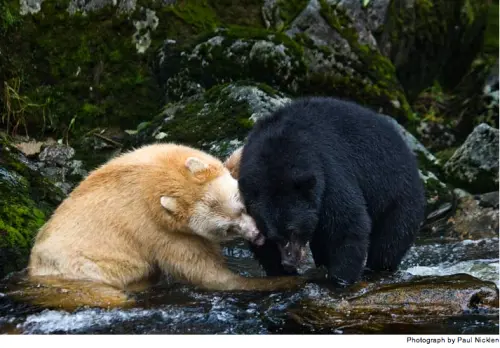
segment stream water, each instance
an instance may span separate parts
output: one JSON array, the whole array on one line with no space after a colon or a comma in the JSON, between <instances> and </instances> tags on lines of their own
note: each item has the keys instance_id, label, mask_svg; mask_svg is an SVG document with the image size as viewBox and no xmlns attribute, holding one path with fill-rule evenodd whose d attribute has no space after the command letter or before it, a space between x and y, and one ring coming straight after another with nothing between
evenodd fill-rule
<instances>
[{"instance_id":1,"label":"stream water","mask_svg":"<svg viewBox=\"0 0 500 348\"><path fill-rule=\"evenodd\" d=\"M142 295L142 303L136 308L107 310L88 308L70 312L38 308L25 304L13 302L9 297L0 292L0 333L7 334L98 334L102 333L123 334L256 334L285 333L289 334L320 333L340 334L345 333L468 333L497 334L499 329L498 308L472 310L468 309L428 314L417 311L406 315L387 314L387 309L376 307L384 316L379 316L370 309L371 313L359 313L349 320L349 314L332 319L336 314L328 316L326 322L322 318L332 305L342 301L342 295L319 284L307 284L298 291L277 293L227 293L198 291L191 287L182 285L173 285L155 288ZM399 281L411 281L413 277L434 275L445 277L449 275L465 273L499 285L498 238L480 240L441 244L416 245L406 257L397 276L384 282L393 284ZM247 276L261 275L260 268L243 242L237 242L223 249L231 269ZM313 321L310 315L304 316L300 312L312 307L320 308ZM425 298L418 301L425 303Z\"/></svg>"}]
</instances>

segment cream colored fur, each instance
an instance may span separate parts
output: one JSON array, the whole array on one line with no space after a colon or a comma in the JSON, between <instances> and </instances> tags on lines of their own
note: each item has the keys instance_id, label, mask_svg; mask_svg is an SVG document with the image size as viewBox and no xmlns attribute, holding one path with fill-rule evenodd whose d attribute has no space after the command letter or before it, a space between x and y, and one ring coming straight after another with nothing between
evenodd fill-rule
<instances>
[{"instance_id":1,"label":"cream colored fur","mask_svg":"<svg viewBox=\"0 0 500 348\"><path fill-rule=\"evenodd\" d=\"M157 269L205 289L224 290L268 290L290 288L303 282L302 278L294 277L272 278L245 278L230 271L225 265L219 246L220 241L241 236L251 240L258 234L253 221L246 213L240 199L237 182L219 160L201 151L186 146L171 144L156 144L143 147L115 158L94 171L68 196L38 233L31 254L28 269L30 279L44 284L44 279L91 282L109 286L117 290L112 299L121 298L121 292L152 277ZM86 298L98 298L103 292L96 287L98 293ZM106 301L95 301L98 306Z\"/></svg>"}]
</instances>

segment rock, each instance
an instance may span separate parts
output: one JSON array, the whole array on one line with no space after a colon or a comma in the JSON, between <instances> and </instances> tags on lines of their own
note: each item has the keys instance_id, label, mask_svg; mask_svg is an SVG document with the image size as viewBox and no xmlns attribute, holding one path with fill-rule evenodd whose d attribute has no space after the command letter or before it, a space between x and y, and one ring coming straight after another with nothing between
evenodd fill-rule
<instances>
[{"instance_id":1,"label":"rock","mask_svg":"<svg viewBox=\"0 0 500 348\"><path fill-rule=\"evenodd\" d=\"M308 69L308 83L303 93L321 95L332 95L353 100L359 103L372 108L379 112L386 113L405 123L410 116L409 104L396 77L396 72L391 62L379 52L375 40L368 29L366 14L362 8L359 1L342 1L332 0L326 1L310 0L304 10L291 23L286 33L304 46L304 56Z\"/></svg>"},{"instance_id":2,"label":"rock","mask_svg":"<svg viewBox=\"0 0 500 348\"><path fill-rule=\"evenodd\" d=\"M39 155L39 160L46 163L46 164L64 166L75 154L75 150L69 146L60 144L55 144L46 147Z\"/></svg>"},{"instance_id":3,"label":"rock","mask_svg":"<svg viewBox=\"0 0 500 348\"><path fill-rule=\"evenodd\" d=\"M167 104L160 115L152 121L139 126L136 134L132 134L128 146L137 146L153 142L178 142L197 147L209 152L218 157L224 158L241 145L256 120L267 115L290 101L288 97L263 84L230 83L218 85L200 94L195 95L178 102Z\"/></svg>"},{"instance_id":4,"label":"rock","mask_svg":"<svg viewBox=\"0 0 500 348\"><path fill-rule=\"evenodd\" d=\"M3 199L0 199L0 277L10 272L22 269L26 264L33 239L37 231L64 197L64 193L49 180L38 173L36 165L27 158L4 138L0 138L0 195Z\"/></svg>"},{"instance_id":5,"label":"rock","mask_svg":"<svg viewBox=\"0 0 500 348\"><path fill-rule=\"evenodd\" d=\"M459 198L456 210L451 217L432 225L432 231L425 234L431 235L435 238L445 238L449 240L476 240L486 238L493 238L498 237L499 222L498 209L498 191L493 193L482 195L478 197L474 197L470 195Z\"/></svg>"},{"instance_id":6,"label":"rock","mask_svg":"<svg viewBox=\"0 0 500 348\"><path fill-rule=\"evenodd\" d=\"M422 324L441 326L447 322L445 318L470 315L477 313L486 313L491 319L498 315L498 289L494 283L483 281L468 275L455 275L438 277L411 277L406 281L395 283L361 283L342 293L342 298L336 298L321 290L310 298L301 300L287 310L287 314L282 323L285 332L298 332L311 330L315 333L342 333L349 334L394 332L395 327L407 327L406 331L414 332Z\"/></svg>"},{"instance_id":7,"label":"rock","mask_svg":"<svg viewBox=\"0 0 500 348\"><path fill-rule=\"evenodd\" d=\"M41 6L44 0L21 0L19 1L20 5L20 13L21 15L32 14L39 12L41 10Z\"/></svg>"},{"instance_id":8,"label":"rock","mask_svg":"<svg viewBox=\"0 0 500 348\"><path fill-rule=\"evenodd\" d=\"M268 84L272 87L293 96L305 95L331 95L356 101L377 111L387 113L405 122L410 118L410 110L402 89L397 80L394 68L389 60L383 57L377 50L374 43L368 44L368 39L349 34L354 23L340 6L321 5L317 0L313 0L292 22L285 34L265 30L234 28L217 30L204 36L188 46L176 44L168 41L158 57L157 70L169 101L173 101L199 93L217 84L243 80L249 80ZM338 21L336 15L343 19L342 26Z\"/></svg>"},{"instance_id":9,"label":"rock","mask_svg":"<svg viewBox=\"0 0 500 348\"><path fill-rule=\"evenodd\" d=\"M440 173L441 169L441 163L436 157L421 144L419 140L408 131L393 118L383 114L390 122L392 122L416 157L417 157L419 164L420 175L425 185L427 201L427 219L434 219L434 215L440 216L447 211L441 211L443 207L451 204L454 200L452 188L443 182L435 173Z\"/></svg>"},{"instance_id":10,"label":"rock","mask_svg":"<svg viewBox=\"0 0 500 348\"><path fill-rule=\"evenodd\" d=\"M385 22L389 4L390 4L391 0L378 0L376 1L369 1L366 7L368 29L373 33L378 32L384 23Z\"/></svg>"},{"instance_id":11,"label":"rock","mask_svg":"<svg viewBox=\"0 0 500 348\"><path fill-rule=\"evenodd\" d=\"M44 149L39 155L38 167L43 175L51 179L65 194L69 194L73 187L81 181L88 173L84 167L82 161L73 159L75 152L73 148L67 145L59 144L53 144L44 148Z\"/></svg>"},{"instance_id":12,"label":"rock","mask_svg":"<svg viewBox=\"0 0 500 348\"><path fill-rule=\"evenodd\" d=\"M50 139L46 141L35 141L37 140L23 141L14 143L14 144L18 150L19 149L26 157L31 158L39 155L42 150L42 148L48 144L51 144L55 142L53 139Z\"/></svg>"},{"instance_id":13,"label":"rock","mask_svg":"<svg viewBox=\"0 0 500 348\"><path fill-rule=\"evenodd\" d=\"M499 192L497 191L495 192L491 192L476 196L476 199L478 199L478 205L483 208L491 208L498 209L499 207Z\"/></svg>"},{"instance_id":14,"label":"rock","mask_svg":"<svg viewBox=\"0 0 500 348\"><path fill-rule=\"evenodd\" d=\"M457 88L454 95L451 99L449 109L447 112L447 117L453 120L452 125L457 138L463 142L476 126L481 123L485 123L497 129L499 125L499 109L498 105L499 95L498 72L498 46L493 55L481 55L472 65L468 75L461 82ZM498 36L496 40L498 45Z\"/></svg>"},{"instance_id":15,"label":"rock","mask_svg":"<svg viewBox=\"0 0 500 348\"><path fill-rule=\"evenodd\" d=\"M499 166L498 154L499 148L499 130L480 123L457 150L449 160L445 163L444 168L450 182L473 193L482 193L497 190L499 182L498 174Z\"/></svg>"},{"instance_id":16,"label":"rock","mask_svg":"<svg viewBox=\"0 0 500 348\"><path fill-rule=\"evenodd\" d=\"M467 72L472 62L483 46L484 28L486 24L489 11L496 11L490 8L490 2L461 0L451 2L447 0L427 1L405 0L393 0L388 8L385 21L378 38L378 44L384 55L390 58L396 68L398 78L405 90L410 104L420 92L437 81L445 88L450 89L455 87Z\"/></svg>"},{"instance_id":17,"label":"rock","mask_svg":"<svg viewBox=\"0 0 500 348\"><path fill-rule=\"evenodd\" d=\"M252 80L268 84L285 92L297 92L305 77L306 69L299 46L283 34L256 30L232 29L218 29L187 50L178 50L169 43L160 54L159 61L159 73L161 81L167 92L167 98L173 101L202 92L218 84L241 80Z\"/></svg>"},{"instance_id":18,"label":"rock","mask_svg":"<svg viewBox=\"0 0 500 348\"><path fill-rule=\"evenodd\" d=\"M74 14L78 11L85 13L87 12L99 10L107 6L117 6L120 11L127 13L129 13L136 9L137 0L70 0L68 7L68 11L70 14Z\"/></svg>"}]
</instances>

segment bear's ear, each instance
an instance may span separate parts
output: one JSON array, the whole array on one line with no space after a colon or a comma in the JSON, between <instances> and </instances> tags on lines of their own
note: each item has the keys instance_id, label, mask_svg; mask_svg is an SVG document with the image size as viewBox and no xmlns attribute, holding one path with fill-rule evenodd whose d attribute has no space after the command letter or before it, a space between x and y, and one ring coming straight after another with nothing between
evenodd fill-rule
<instances>
[{"instance_id":1,"label":"bear's ear","mask_svg":"<svg viewBox=\"0 0 500 348\"><path fill-rule=\"evenodd\" d=\"M233 177L233 178L238 179L239 177L239 167L241 159L243 148L243 146L242 146L236 150L225 160L224 165L229 171Z\"/></svg>"},{"instance_id":2,"label":"bear's ear","mask_svg":"<svg viewBox=\"0 0 500 348\"><path fill-rule=\"evenodd\" d=\"M196 174L207 169L208 169L208 165L205 163L200 159L196 157L190 157L186 159L185 165L188 170L193 174Z\"/></svg>"},{"instance_id":3,"label":"bear's ear","mask_svg":"<svg viewBox=\"0 0 500 348\"><path fill-rule=\"evenodd\" d=\"M177 204L175 198L168 196L162 196L160 199L160 204L169 212L174 214L177 209Z\"/></svg>"}]
</instances>

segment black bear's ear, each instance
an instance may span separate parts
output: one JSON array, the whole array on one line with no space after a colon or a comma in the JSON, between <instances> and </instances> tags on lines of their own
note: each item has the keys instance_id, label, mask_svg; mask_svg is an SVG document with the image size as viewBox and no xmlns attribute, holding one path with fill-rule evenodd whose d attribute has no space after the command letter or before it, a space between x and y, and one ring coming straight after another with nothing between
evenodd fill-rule
<instances>
[{"instance_id":1,"label":"black bear's ear","mask_svg":"<svg viewBox=\"0 0 500 348\"><path fill-rule=\"evenodd\" d=\"M305 193L309 192L314 189L317 180L315 175L311 174L305 174L307 175L302 175L296 178L295 177L294 184L296 189L301 192Z\"/></svg>"}]
</instances>

